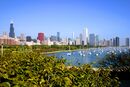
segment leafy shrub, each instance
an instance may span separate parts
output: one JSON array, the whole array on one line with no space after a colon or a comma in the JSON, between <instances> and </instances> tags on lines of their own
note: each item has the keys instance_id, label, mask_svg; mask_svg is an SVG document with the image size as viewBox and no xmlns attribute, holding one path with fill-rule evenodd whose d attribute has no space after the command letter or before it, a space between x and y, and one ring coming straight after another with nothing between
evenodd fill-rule
<instances>
[{"instance_id":1,"label":"leafy shrub","mask_svg":"<svg viewBox=\"0 0 130 87\"><path fill-rule=\"evenodd\" d=\"M42 55L39 53L28 51L30 52L20 51L8 51L10 52L6 52L0 59L0 86L7 87L49 87L109 87L113 86L115 87L119 86L119 83L117 78L110 78L110 74L109 70L99 69L96 71L94 71L90 65L84 65L79 67L73 66L74 67L70 66L70 67L65 65L65 60L63 59L58 59L54 57L50 57L43 55Z\"/></svg>"}]
</instances>

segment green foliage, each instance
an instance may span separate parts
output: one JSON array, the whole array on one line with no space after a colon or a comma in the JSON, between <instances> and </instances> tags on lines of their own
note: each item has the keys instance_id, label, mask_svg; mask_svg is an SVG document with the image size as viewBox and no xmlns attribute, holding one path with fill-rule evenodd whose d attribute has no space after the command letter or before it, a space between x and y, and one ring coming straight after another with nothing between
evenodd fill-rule
<instances>
[{"instance_id":1,"label":"green foliage","mask_svg":"<svg viewBox=\"0 0 130 87\"><path fill-rule=\"evenodd\" d=\"M63 59L58 59L54 57L49 57L36 52L30 51L12 51L8 50L10 51L6 51L2 57L0 57L0 86L5 87L109 87L114 86L112 87L117 87L119 86L118 79L116 78L110 78L110 71L108 70L100 69L96 71L94 71L90 65L84 65L79 67L73 66L74 67L70 66L70 67L65 65L65 60ZM33 47L33 49L38 49L37 47Z\"/></svg>"}]
</instances>

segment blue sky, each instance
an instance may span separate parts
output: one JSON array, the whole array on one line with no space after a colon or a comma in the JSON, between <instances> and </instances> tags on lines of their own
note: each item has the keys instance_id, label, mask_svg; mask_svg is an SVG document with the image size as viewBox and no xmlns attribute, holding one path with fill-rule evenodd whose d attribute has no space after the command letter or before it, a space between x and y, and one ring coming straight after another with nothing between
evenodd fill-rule
<instances>
[{"instance_id":1,"label":"blue sky","mask_svg":"<svg viewBox=\"0 0 130 87\"><path fill-rule=\"evenodd\" d=\"M80 34L86 26L89 30L89 33L93 33L97 34L102 38L109 38L117 36L125 38L126 37L130 37L130 0L0 0L0 33L5 32L9 32L9 25L12 18L14 21L15 32L18 37L22 32L23 34L33 36L31 37L36 38L38 32L44 32L46 36L50 36L51 34L55 35L57 31L60 32L62 37L70 37L72 36L72 32L75 32L75 36L79 36L79 32Z\"/></svg>"}]
</instances>

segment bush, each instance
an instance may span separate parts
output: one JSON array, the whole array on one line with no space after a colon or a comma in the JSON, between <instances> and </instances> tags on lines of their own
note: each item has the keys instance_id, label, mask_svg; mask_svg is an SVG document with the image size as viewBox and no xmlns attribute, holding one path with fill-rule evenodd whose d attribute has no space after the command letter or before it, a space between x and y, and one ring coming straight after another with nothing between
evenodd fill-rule
<instances>
[{"instance_id":1,"label":"bush","mask_svg":"<svg viewBox=\"0 0 130 87\"><path fill-rule=\"evenodd\" d=\"M119 83L117 78L110 78L110 74L109 70L99 69L96 71L94 71L90 65L85 65L78 67L74 66L69 67L65 65L65 60L63 59L58 59L54 57L50 57L43 55L39 54L41 53L29 52L17 51L14 51L10 52L6 52L0 59L0 86L7 87L30 87L109 87L113 86L115 87L119 86Z\"/></svg>"}]
</instances>

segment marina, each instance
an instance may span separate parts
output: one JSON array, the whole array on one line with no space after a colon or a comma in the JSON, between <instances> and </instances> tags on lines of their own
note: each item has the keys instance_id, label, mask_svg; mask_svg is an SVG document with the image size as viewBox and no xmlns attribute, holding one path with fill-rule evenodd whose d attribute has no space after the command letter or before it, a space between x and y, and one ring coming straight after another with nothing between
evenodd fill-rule
<instances>
[{"instance_id":1,"label":"marina","mask_svg":"<svg viewBox=\"0 0 130 87\"><path fill-rule=\"evenodd\" d=\"M102 65L101 66L101 61L106 59L107 58L111 55L114 55L116 57L123 53L129 55L130 53L129 48L125 47L105 47L103 48L93 48L81 50L72 51L64 52L60 52L49 54L49 56L54 56L60 59L62 58L66 59L66 64L71 65L79 66L83 64L90 64L94 67L100 67L105 65ZM118 62L116 60L115 62L111 62L107 65L104 66L106 67L106 66L108 67L113 64Z\"/></svg>"}]
</instances>

